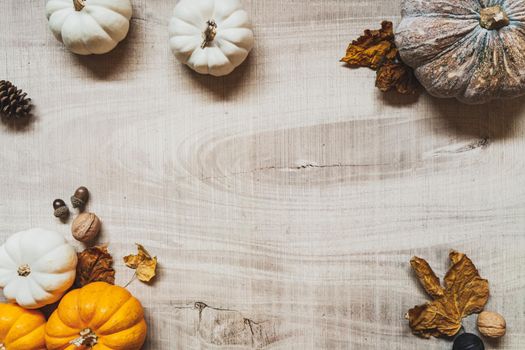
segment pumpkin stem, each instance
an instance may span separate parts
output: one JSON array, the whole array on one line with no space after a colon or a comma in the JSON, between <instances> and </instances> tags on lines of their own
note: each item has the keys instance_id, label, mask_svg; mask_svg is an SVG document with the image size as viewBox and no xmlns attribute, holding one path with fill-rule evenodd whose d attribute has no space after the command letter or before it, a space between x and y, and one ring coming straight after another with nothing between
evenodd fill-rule
<instances>
[{"instance_id":1,"label":"pumpkin stem","mask_svg":"<svg viewBox=\"0 0 525 350\"><path fill-rule=\"evenodd\" d=\"M207 27L203 34L203 41L201 45L202 50L206 47L214 40L217 33L217 25L215 21L214 20L211 20L207 21Z\"/></svg>"},{"instance_id":2,"label":"pumpkin stem","mask_svg":"<svg viewBox=\"0 0 525 350\"><path fill-rule=\"evenodd\" d=\"M85 0L73 0L73 3L76 11L81 11L85 6Z\"/></svg>"},{"instance_id":3,"label":"pumpkin stem","mask_svg":"<svg viewBox=\"0 0 525 350\"><path fill-rule=\"evenodd\" d=\"M82 346L90 348L94 347L97 343L98 342L98 338L96 334L89 328L87 328L82 330L79 334L80 336L74 340L70 341L70 344L74 345L77 347L82 347Z\"/></svg>"},{"instance_id":4,"label":"pumpkin stem","mask_svg":"<svg viewBox=\"0 0 525 350\"><path fill-rule=\"evenodd\" d=\"M496 30L504 27L510 25L510 20L508 16L500 5L496 5L491 7L483 8L480 13L480 25L484 28L490 30Z\"/></svg>"},{"instance_id":5,"label":"pumpkin stem","mask_svg":"<svg viewBox=\"0 0 525 350\"><path fill-rule=\"evenodd\" d=\"M31 269L30 269L29 265L25 264L19 267L17 271L18 275L22 277L26 277L31 273ZM0 349L1 350L1 347Z\"/></svg>"}]
</instances>

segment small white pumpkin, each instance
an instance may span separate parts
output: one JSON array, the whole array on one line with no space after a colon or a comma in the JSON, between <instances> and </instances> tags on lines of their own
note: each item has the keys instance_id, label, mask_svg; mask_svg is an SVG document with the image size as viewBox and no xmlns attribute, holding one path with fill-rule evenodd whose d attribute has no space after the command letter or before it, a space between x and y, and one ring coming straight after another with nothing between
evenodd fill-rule
<instances>
[{"instance_id":1,"label":"small white pumpkin","mask_svg":"<svg viewBox=\"0 0 525 350\"><path fill-rule=\"evenodd\" d=\"M63 236L55 232L37 228L16 233L8 238L0 248L0 286L3 290L4 295L10 302L17 303L24 308L35 309L58 301L73 283L76 275L77 255L74 248L68 244Z\"/></svg>"},{"instance_id":2,"label":"small white pumpkin","mask_svg":"<svg viewBox=\"0 0 525 350\"><path fill-rule=\"evenodd\" d=\"M174 13L169 25L170 39L170 47L179 61L201 74L210 74L214 76L223 76L230 73L246 59L254 44L254 36L249 19L239 0L181 0L174 9Z\"/></svg>"},{"instance_id":3,"label":"small white pumpkin","mask_svg":"<svg viewBox=\"0 0 525 350\"><path fill-rule=\"evenodd\" d=\"M80 55L103 54L113 50L127 35L132 14L132 7L129 0L48 0L46 10L50 29L58 40L62 42L72 52Z\"/></svg>"}]
</instances>

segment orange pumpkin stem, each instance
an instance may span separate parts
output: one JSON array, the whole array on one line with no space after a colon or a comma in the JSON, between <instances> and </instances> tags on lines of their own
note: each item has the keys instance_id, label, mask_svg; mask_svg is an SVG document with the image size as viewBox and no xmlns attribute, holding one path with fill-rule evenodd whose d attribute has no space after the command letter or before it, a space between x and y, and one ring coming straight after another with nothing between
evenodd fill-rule
<instances>
[{"instance_id":1,"label":"orange pumpkin stem","mask_svg":"<svg viewBox=\"0 0 525 350\"><path fill-rule=\"evenodd\" d=\"M85 3L84 0L73 0L73 3L76 11L80 11L85 7Z\"/></svg>"},{"instance_id":2,"label":"orange pumpkin stem","mask_svg":"<svg viewBox=\"0 0 525 350\"><path fill-rule=\"evenodd\" d=\"M80 336L70 342L71 344L76 346L77 347L82 347L82 346L90 348L94 347L97 343L98 342L98 338L96 334L89 328L86 328L79 333Z\"/></svg>"},{"instance_id":3,"label":"orange pumpkin stem","mask_svg":"<svg viewBox=\"0 0 525 350\"><path fill-rule=\"evenodd\" d=\"M211 20L207 21L207 27L204 33L203 34L203 41L201 45L202 49L206 48L209 44L210 43L214 40L217 33L217 25L215 21L214 20Z\"/></svg>"}]
</instances>

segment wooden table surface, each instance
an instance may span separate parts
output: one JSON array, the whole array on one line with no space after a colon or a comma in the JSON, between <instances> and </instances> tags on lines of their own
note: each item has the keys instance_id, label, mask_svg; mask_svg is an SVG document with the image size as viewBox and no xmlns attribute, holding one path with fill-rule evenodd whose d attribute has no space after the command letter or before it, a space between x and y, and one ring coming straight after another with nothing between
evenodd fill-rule
<instances>
[{"instance_id":1,"label":"wooden table surface","mask_svg":"<svg viewBox=\"0 0 525 350\"><path fill-rule=\"evenodd\" d=\"M403 316L407 309L428 299L410 271L408 260L415 254L427 258L440 275L446 273L448 251L453 248L468 253L491 284L489 308L507 316L508 334L501 342L487 344L487 349L525 349L525 137L525 113L523 99L473 107L429 97L404 98L379 93L374 87L374 71L348 69L338 62L348 43L366 28L376 28L384 18L399 22L400 0L245 0L254 23L256 46L246 63L228 77L218 79L195 74L179 64L169 50L167 24L176 1L133 0L134 13L129 38L110 54L83 58L67 52L48 30L43 1L4 0L0 2L0 79L8 79L27 91L36 105L34 122L14 128L0 123L0 239L33 226L54 229L69 237L70 228L54 219L51 204L56 197L67 199L78 185L85 185L93 192L89 208L103 219L102 243L107 243L116 261L117 283L125 284L134 273L123 265L121 257L135 250L134 242L143 243L161 262L157 281L149 286L136 281L128 287L145 305L150 332L144 349L160 350L187 349L452 349L449 340L423 340L412 335ZM473 316L465 322L467 330L475 331Z\"/></svg>"}]
</instances>

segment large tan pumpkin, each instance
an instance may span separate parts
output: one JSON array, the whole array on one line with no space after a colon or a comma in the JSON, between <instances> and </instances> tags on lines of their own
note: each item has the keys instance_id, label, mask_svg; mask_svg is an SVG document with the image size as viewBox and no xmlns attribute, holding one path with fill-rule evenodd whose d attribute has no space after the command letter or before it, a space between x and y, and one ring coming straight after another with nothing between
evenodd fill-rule
<instances>
[{"instance_id":1,"label":"large tan pumpkin","mask_svg":"<svg viewBox=\"0 0 525 350\"><path fill-rule=\"evenodd\" d=\"M455 97L464 103L475 104L485 103L495 98L510 98L525 94L525 0L402 0L402 20L396 32L396 43L403 61L414 68L416 76L429 93L438 97Z\"/></svg>"}]
</instances>

